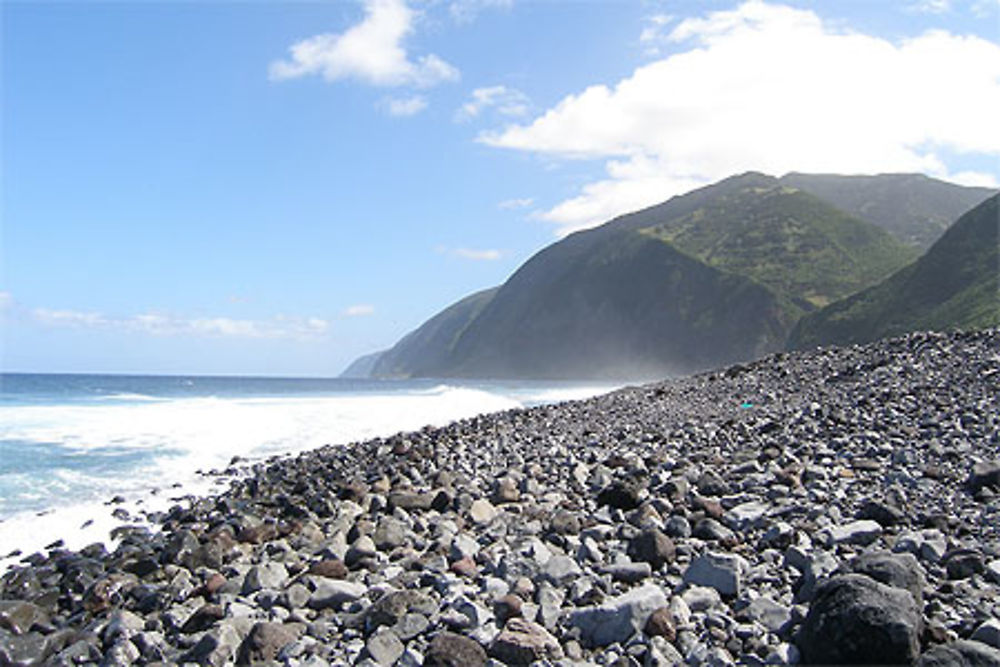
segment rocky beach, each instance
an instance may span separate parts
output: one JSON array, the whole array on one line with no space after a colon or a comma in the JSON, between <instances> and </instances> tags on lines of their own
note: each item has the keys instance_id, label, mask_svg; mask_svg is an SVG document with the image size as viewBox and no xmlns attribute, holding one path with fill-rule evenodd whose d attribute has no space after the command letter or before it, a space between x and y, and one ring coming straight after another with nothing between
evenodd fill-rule
<instances>
[{"instance_id":1,"label":"rocky beach","mask_svg":"<svg viewBox=\"0 0 1000 667\"><path fill-rule=\"evenodd\" d=\"M0 664L99 664L476 665L865 664L1000 665L1000 329L971 333L915 334L865 345L777 355L715 372L619 391L589 400L479 416L453 424L231 469L231 488L219 496L191 500L153 518L156 525L118 528L113 552L98 544L74 553L57 547L26 557L0 579Z\"/></svg>"}]
</instances>

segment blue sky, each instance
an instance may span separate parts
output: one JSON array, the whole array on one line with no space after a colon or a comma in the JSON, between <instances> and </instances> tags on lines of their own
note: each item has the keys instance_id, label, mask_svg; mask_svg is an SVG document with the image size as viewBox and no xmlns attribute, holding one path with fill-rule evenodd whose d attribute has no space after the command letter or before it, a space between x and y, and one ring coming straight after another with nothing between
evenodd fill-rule
<instances>
[{"instance_id":1,"label":"blue sky","mask_svg":"<svg viewBox=\"0 0 1000 667\"><path fill-rule=\"evenodd\" d=\"M335 375L357 355L386 347L444 306L473 291L499 284L528 257L561 235L747 169L855 173L919 171L965 184L996 184L1000 178L1000 29L997 0L923 0L911 2L600 2L367 0L363 2L216 2L2 3L2 213L0 303L3 331L0 368L21 371Z\"/></svg>"}]
</instances>

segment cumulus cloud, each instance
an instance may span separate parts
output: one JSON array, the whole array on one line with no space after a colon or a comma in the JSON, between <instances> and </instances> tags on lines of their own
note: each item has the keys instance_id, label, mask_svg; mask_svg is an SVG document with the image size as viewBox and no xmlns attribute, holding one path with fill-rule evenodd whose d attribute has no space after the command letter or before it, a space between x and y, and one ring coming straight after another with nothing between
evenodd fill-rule
<instances>
[{"instance_id":1,"label":"cumulus cloud","mask_svg":"<svg viewBox=\"0 0 1000 667\"><path fill-rule=\"evenodd\" d=\"M347 317L361 317L373 315L375 312L375 306L368 304L357 304L348 307L343 311L343 315Z\"/></svg>"},{"instance_id":2,"label":"cumulus cloud","mask_svg":"<svg viewBox=\"0 0 1000 667\"><path fill-rule=\"evenodd\" d=\"M425 97L418 95L402 98L390 98L384 101L384 105L387 113L392 116L399 117L406 117L415 115L425 109L428 103Z\"/></svg>"},{"instance_id":3,"label":"cumulus cloud","mask_svg":"<svg viewBox=\"0 0 1000 667\"><path fill-rule=\"evenodd\" d=\"M329 323L321 318L300 318L280 315L267 320L234 319L225 317L185 318L158 313L145 313L123 318L112 318L97 312L62 309L35 308L32 312L33 320L42 325L55 328L96 329L116 330L149 335L273 339L305 339L319 337L328 332Z\"/></svg>"},{"instance_id":4,"label":"cumulus cloud","mask_svg":"<svg viewBox=\"0 0 1000 667\"><path fill-rule=\"evenodd\" d=\"M404 39L413 31L417 13L408 6L404 0L365 0L365 17L361 22L340 34L324 33L300 41L290 46L288 59L272 62L268 70L271 80L283 80L318 74L328 81L355 79L372 85L385 87L406 86L427 87L459 79L459 70L433 53L412 59L403 45Z\"/></svg>"},{"instance_id":5,"label":"cumulus cloud","mask_svg":"<svg viewBox=\"0 0 1000 667\"><path fill-rule=\"evenodd\" d=\"M604 159L606 178L583 186L578 195L539 214L565 231L595 225L612 216L655 203L687 190L745 170L855 173L918 171L946 178L951 175L945 155L1000 155L1000 138L995 119L1000 117L1000 45L977 37L932 31L897 42L828 25L815 12L752 0L735 8L681 21L667 34L675 53L642 66L613 86L595 85L568 96L529 123L480 134L479 141L491 146L532 152L565 159Z\"/></svg>"},{"instance_id":6,"label":"cumulus cloud","mask_svg":"<svg viewBox=\"0 0 1000 667\"><path fill-rule=\"evenodd\" d=\"M442 254L461 259L473 261L495 261L501 259L503 254L500 250L494 249L475 249L463 247L453 247L439 246L436 250Z\"/></svg>"},{"instance_id":7,"label":"cumulus cloud","mask_svg":"<svg viewBox=\"0 0 1000 667\"><path fill-rule=\"evenodd\" d=\"M478 116L487 109L493 108L502 115L510 117L522 116L528 113L529 107L529 99L521 91L502 85L483 87L473 90L469 99L456 111L455 118L459 121L468 121Z\"/></svg>"}]
</instances>

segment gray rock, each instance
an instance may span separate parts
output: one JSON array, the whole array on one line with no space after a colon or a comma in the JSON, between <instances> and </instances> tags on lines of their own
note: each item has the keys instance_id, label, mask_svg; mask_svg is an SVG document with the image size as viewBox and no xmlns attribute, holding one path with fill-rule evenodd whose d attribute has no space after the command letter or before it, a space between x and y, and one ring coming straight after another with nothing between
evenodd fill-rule
<instances>
[{"instance_id":1,"label":"gray rock","mask_svg":"<svg viewBox=\"0 0 1000 667\"><path fill-rule=\"evenodd\" d=\"M834 526L824 530L822 534L830 544L849 544L868 545L875 541L882 533L882 527L878 522L868 519L862 519L838 526Z\"/></svg>"},{"instance_id":2,"label":"gray rock","mask_svg":"<svg viewBox=\"0 0 1000 667\"><path fill-rule=\"evenodd\" d=\"M788 625L792 618L791 609L767 597L760 597L751 601L744 611L747 617L761 624L770 632L777 634L783 631Z\"/></svg>"},{"instance_id":3,"label":"gray rock","mask_svg":"<svg viewBox=\"0 0 1000 667\"><path fill-rule=\"evenodd\" d=\"M626 641L634 634L643 628L650 615L657 609L667 605L667 599L660 587L654 584L646 584L638 588L604 602L598 606L582 608L571 612L569 619L569 624L580 629L581 639L585 645L598 647Z\"/></svg>"},{"instance_id":4,"label":"gray rock","mask_svg":"<svg viewBox=\"0 0 1000 667\"><path fill-rule=\"evenodd\" d=\"M555 584L560 586L582 575L583 571L572 557L563 555L558 555L550 558L546 561L542 568L542 573L543 577Z\"/></svg>"},{"instance_id":5,"label":"gray rock","mask_svg":"<svg viewBox=\"0 0 1000 667\"><path fill-rule=\"evenodd\" d=\"M833 577L819 587L797 639L797 643L806 664L908 664L913 662L919 654L919 638L922 627L921 615L912 596L906 591L887 586L863 575L850 574Z\"/></svg>"},{"instance_id":6,"label":"gray rock","mask_svg":"<svg viewBox=\"0 0 1000 667\"><path fill-rule=\"evenodd\" d=\"M967 481L967 485L974 494L984 488L1000 489L1000 461L982 461L974 464L971 469Z\"/></svg>"},{"instance_id":7,"label":"gray rock","mask_svg":"<svg viewBox=\"0 0 1000 667\"><path fill-rule=\"evenodd\" d=\"M850 567L853 572L868 576L884 584L909 591L920 609L923 607L923 589L926 583L923 568L911 553L895 554L883 551L862 554L851 561Z\"/></svg>"},{"instance_id":8,"label":"gray rock","mask_svg":"<svg viewBox=\"0 0 1000 667\"><path fill-rule=\"evenodd\" d=\"M611 576L613 580L628 583L636 583L652 576L652 568L648 562L628 563L618 563L606 566L602 568L602 572Z\"/></svg>"},{"instance_id":9,"label":"gray rock","mask_svg":"<svg viewBox=\"0 0 1000 667\"><path fill-rule=\"evenodd\" d=\"M282 648L297 640L304 629L301 625L288 625L280 623L266 622L259 622L254 625L240 646L237 657L239 664L258 664L275 659Z\"/></svg>"},{"instance_id":10,"label":"gray rock","mask_svg":"<svg viewBox=\"0 0 1000 667\"><path fill-rule=\"evenodd\" d=\"M673 562L676 556L676 548L674 543L668 536L658 529L650 528L643 531L629 542L627 552L631 560L648 563L653 570L659 570L665 565Z\"/></svg>"},{"instance_id":11,"label":"gray rock","mask_svg":"<svg viewBox=\"0 0 1000 667\"><path fill-rule=\"evenodd\" d=\"M405 544L407 540L408 530L407 526L402 521L390 515L380 519L373 536L375 547L381 551L390 551Z\"/></svg>"},{"instance_id":12,"label":"gray rock","mask_svg":"<svg viewBox=\"0 0 1000 667\"><path fill-rule=\"evenodd\" d=\"M706 586L715 589L722 597L734 597L740 595L742 574L748 569L748 563L741 557L734 554L709 552L692 561L684 573L684 582L690 585Z\"/></svg>"},{"instance_id":13,"label":"gray rock","mask_svg":"<svg viewBox=\"0 0 1000 667\"><path fill-rule=\"evenodd\" d=\"M404 654L405 646L391 629L381 627L370 636L364 647L368 657L380 666L391 666Z\"/></svg>"},{"instance_id":14,"label":"gray rock","mask_svg":"<svg viewBox=\"0 0 1000 667\"><path fill-rule=\"evenodd\" d=\"M251 567L245 576L242 588L243 595L248 595L263 589L280 589L287 581L289 577L287 570L282 563L274 561L267 562Z\"/></svg>"},{"instance_id":15,"label":"gray rock","mask_svg":"<svg viewBox=\"0 0 1000 667\"><path fill-rule=\"evenodd\" d=\"M476 499L471 505L468 510L468 515L472 522L480 526L489 524L497 517L497 509L488 501L484 499Z\"/></svg>"},{"instance_id":16,"label":"gray rock","mask_svg":"<svg viewBox=\"0 0 1000 667\"><path fill-rule=\"evenodd\" d=\"M183 657L183 661L199 663L205 665L220 666L234 661L236 652L241 643L241 639L238 633L231 624L224 623L206 632L198 642Z\"/></svg>"},{"instance_id":17,"label":"gray rock","mask_svg":"<svg viewBox=\"0 0 1000 667\"><path fill-rule=\"evenodd\" d=\"M322 578L314 578L315 588L310 597L308 604L309 608L319 610L331 608L336 609L345 603L352 602L363 596L367 591L367 587L363 584L347 581Z\"/></svg>"}]
</instances>

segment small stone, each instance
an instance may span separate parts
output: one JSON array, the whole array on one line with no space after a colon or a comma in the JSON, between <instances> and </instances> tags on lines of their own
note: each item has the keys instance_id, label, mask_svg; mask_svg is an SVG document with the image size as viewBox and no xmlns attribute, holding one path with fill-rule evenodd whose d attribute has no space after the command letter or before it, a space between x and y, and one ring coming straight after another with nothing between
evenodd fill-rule
<instances>
[{"instance_id":1,"label":"small stone","mask_svg":"<svg viewBox=\"0 0 1000 667\"><path fill-rule=\"evenodd\" d=\"M975 493L984 488L991 488L1000 490L1000 461L982 461L974 464L971 470L966 483L971 492Z\"/></svg>"},{"instance_id":2,"label":"small stone","mask_svg":"<svg viewBox=\"0 0 1000 667\"><path fill-rule=\"evenodd\" d=\"M606 566L601 571L611 576L613 580L628 583L636 583L648 578L652 575L652 569L649 563L645 562L630 562L626 563L618 563Z\"/></svg>"},{"instance_id":3,"label":"small stone","mask_svg":"<svg viewBox=\"0 0 1000 667\"><path fill-rule=\"evenodd\" d=\"M740 595L742 574L749 568L748 563L741 557L733 554L709 552L693 560L684 573L684 583L714 588L722 597L734 597Z\"/></svg>"},{"instance_id":4,"label":"small stone","mask_svg":"<svg viewBox=\"0 0 1000 667\"><path fill-rule=\"evenodd\" d=\"M489 655L509 665L528 665L538 660L550 659L557 660L563 657L563 651L557 640L542 626L522 618L512 618L505 625L490 647Z\"/></svg>"},{"instance_id":5,"label":"small stone","mask_svg":"<svg viewBox=\"0 0 1000 667\"><path fill-rule=\"evenodd\" d=\"M288 572L282 563L274 561L269 561L250 568L245 577L242 588L243 595L248 595L263 589L280 589L289 578Z\"/></svg>"},{"instance_id":6,"label":"small stone","mask_svg":"<svg viewBox=\"0 0 1000 667\"><path fill-rule=\"evenodd\" d=\"M582 575L583 571L573 558L563 555L558 555L550 558L546 561L542 569L542 575L548 580L557 585L561 585Z\"/></svg>"},{"instance_id":7,"label":"small stone","mask_svg":"<svg viewBox=\"0 0 1000 667\"><path fill-rule=\"evenodd\" d=\"M366 643L365 648L367 655L379 665L384 666L391 666L401 657L405 650L405 646L392 630L382 627L373 633Z\"/></svg>"},{"instance_id":8,"label":"small stone","mask_svg":"<svg viewBox=\"0 0 1000 667\"><path fill-rule=\"evenodd\" d=\"M10 600L0 600L0 628L5 628L17 635L23 635L30 631L35 624L48 622L48 616L43 609L29 602Z\"/></svg>"},{"instance_id":9,"label":"small stone","mask_svg":"<svg viewBox=\"0 0 1000 667\"><path fill-rule=\"evenodd\" d=\"M310 566L308 573L312 575L335 579L345 579L350 572L344 562L338 559L328 559L317 562Z\"/></svg>"},{"instance_id":10,"label":"small stone","mask_svg":"<svg viewBox=\"0 0 1000 667\"><path fill-rule=\"evenodd\" d=\"M707 470L698 480L696 486L699 493L705 496L724 496L730 492L729 484L714 470Z\"/></svg>"},{"instance_id":11,"label":"small stone","mask_svg":"<svg viewBox=\"0 0 1000 667\"><path fill-rule=\"evenodd\" d=\"M778 634L784 630L792 619L791 609L767 597L758 597L751 601L744 611L748 618L761 624L770 632Z\"/></svg>"},{"instance_id":12,"label":"small stone","mask_svg":"<svg viewBox=\"0 0 1000 667\"><path fill-rule=\"evenodd\" d=\"M302 626L296 626L270 622L259 622L254 625L240 646L238 654L238 664L258 664L275 659L282 648L297 640L302 633Z\"/></svg>"},{"instance_id":13,"label":"small stone","mask_svg":"<svg viewBox=\"0 0 1000 667\"><path fill-rule=\"evenodd\" d=\"M627 511L637 508L641 503L641 488L638 483L631 481L623 481L619 480L613 482L598 493L597 500L598 506L605 505L615 509L621 509Z\"/></svg>"},{"instance_id":14,"label":"small stone","mask_svg":"<svg viewBox=\"0 0 1000 667\"><path fill-rule=\"evenodd\" d=\"M452 563L449 567L452 572L461 576L469 578L474 578L478 573L478 569L474 560L467 556Z\"/></svg>"},{"instance_id":15,"label":"small stone","mask_svg":"<svg viewBox=\"0 0 1000 667\"><path fill-rule=\"evenodd\" d=\"M523 601L521 597L515 594L507 594L494 601L494 614L500 623L504 623L511 618L518 617L522 614Z\"/></svg>"},{"instance_id":16,"label":"small stone","mask_svg":"<svg viewBox=\"0 0 1000 667\"><path fill-rule=\"evenodd\" d=\"M196 610L181 627L181 631L186 634L190 634L200 632L208 629L218 621L225 618L225 612L220 605L214 604L205 604Z\"/></svg>"},{"instance_id":17,"label":"small stone","mask_svg":"<svg viewBox=\"0 0 1000 667\"><path fill-rule=\"evenodd\" d=\"M555 533L565 535L574 535L579 534L581 527L579 517L574 513L567 510L559 510L554 514L550 520L550 530Z\"/></svg>"},{"instance_id":18,"label":"small stone","mask_svg":"<svg viewBox=\"0 0 1000 667\"><path fill-rule=\"evenodd\" d=\"M665 606L659 608L652 612L647 620L643 630L647 636L656 636L665 638L669 642L673 642L676 637L676 626L674 618L669 606Z\"/></svg>"},{"instance_id":19,"label":"small stone","mask_svg":"<svg viewBox=\"0 0 1000 667\"><path fill-rule=\"evenodd\" d=\"M658 529L651 528L643 531L636 537L629 542L627 552L631 560L648 563L653 570L659 570L665 565L673 562L676 556L676 548L674 543L668 536Z\"/></svg>"},{"instance_id":20,"label":"small stone","mask_svg":"<svg viewBox=\"0 0 1000 667\"><path fill-rule=\"evenodd\" d=\"M646 584L638 588L605 601L600 606L577 609L570 614L569 624L580 629L582 642L587 645L600 647L615 643L624 643L636 632L644 628L649 617L655 610L667 605L667 599L660 587L654 584Z\"/></svg>"},{"instance_id":21,"label":"small stone","mask_svg":"<svg viewBox=\"0 0 1000 667\"><path fill-rule=\"evenodd\" d=\"M493 505L488 501L484 499L478 499L473 502L469 508L468 513L469 518L476 524L481 525L487 525L493 521L497 515L497 511Z\"/></svg>"},{"instance_id":22,"label":"small stone","mask_svg":"<svg viewBox=\"0 0 1000 667\"><path fill-rule=\"evenodd\" d=\"M513 503L520 500L520 492L515 481L509 477L503 477L497 481L494 491L492 500L496 504Z\"/></svg>"},{"instance_id":23,"label":"small stone","mask_svg":"<svg viewBox=\"0 0 1000 667\"><path fill-rule=\"evenodd\" d=\"M381 551L390 551L406 543L408 530L406 524L390 515L382 518L379 522L372 538L377 549Z\"/></svg>"},{"instance_id":24,"label":"small stone","mask_svg":"<svg viewBox=\"0 0 1000 667\"><path fill-rule=\"evenodd\" d=\"M954 580L970 578L973 574L978 574L983 572L985 568L984 558L978 551L970 549L959 549L945 555L945 565L948 578Z\"/></svg>"},{"instance_id":25,"label":"small stone","mask_svg":"<svg viewBox=\"0 0 1000 667\"><path fill-rule=\"evenodd\" d=\"M989 562L985 567L985 577L994 583L1000 584L1000 558Z\"/></svg>"},{"instance_id":26,"label":"small stone","mask_svg":"<svg viewBox=\"0 0 1000 667\"><path fill-rule=\"evenodd\" d=\"M485 649L474 640L452 632L440 632L431 641L425 654L423 663L424 667L485 667L488 659Z\"/></svg>"},{"instance_id":27,"label":"small stone","mask_svg":"<svg viewBox=\"0 0 1000 667\"><path fill-rule=\"evenodd\" d=\"M314 579L316 587L309 599L308 607L317 610L331 608L336 609L345 603L352 602L363 596L367 591L367 587L363 584L341 580L327 579Z\"/></svg>"},{"instance_id":28,"label":"small stone","mask_svg":"<svg viewBox=\"0 0 1000 667\"><path fill-rule=\"evenodd\" d=\"M843 525L830 527L823 532L828 542L834 544L847 544L868 545L875 541L882 534L882 526L876 521L865 519L854 521Z\"/></svg>"}]
</instances>

